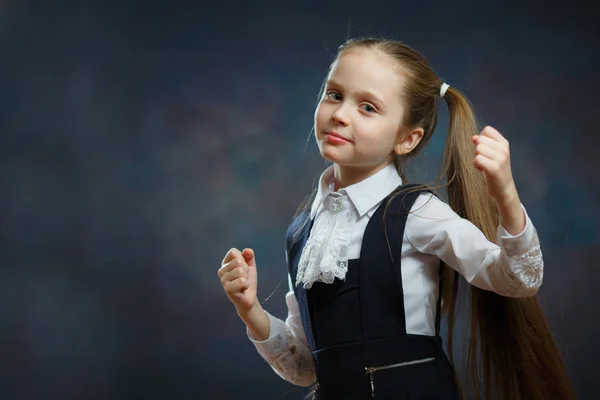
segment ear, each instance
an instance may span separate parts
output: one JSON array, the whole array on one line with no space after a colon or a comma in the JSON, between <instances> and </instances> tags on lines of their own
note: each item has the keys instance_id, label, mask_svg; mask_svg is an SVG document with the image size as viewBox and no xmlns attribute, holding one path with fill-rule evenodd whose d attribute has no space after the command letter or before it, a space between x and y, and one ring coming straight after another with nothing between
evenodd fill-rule
<instances>
[{"instance_id":1,"label":"ear","mask_svg":"<svg viewBox=\"0 0 600 400\"><path fill-rule=\"evenodd\" d=\"M417 128L403 135L401 134L400 138L394 148L394 152L398 155L404 155L410 153L420 142L424 134L423 128Z\"/></svg>"}]
</instances>

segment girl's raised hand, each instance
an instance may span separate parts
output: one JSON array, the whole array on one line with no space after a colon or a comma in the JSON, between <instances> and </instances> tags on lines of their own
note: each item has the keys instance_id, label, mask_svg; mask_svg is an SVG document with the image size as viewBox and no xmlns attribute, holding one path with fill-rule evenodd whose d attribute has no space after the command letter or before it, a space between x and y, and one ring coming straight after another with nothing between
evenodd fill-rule
<instances>
[{"instance_id":1,"label":"girl's raised hand","mask_svg":"<svg viewBox=\"0 0 600 400\"><path fill-rule=\"evenodd\" d=\"M517 193L511 170L510 159L509 142L494 128L487 126L480 134L472 137L475 148L474 166L483 173L486 179L488 193L493 198L500 203L517 197Z\"/></svg>"}]
</instances>

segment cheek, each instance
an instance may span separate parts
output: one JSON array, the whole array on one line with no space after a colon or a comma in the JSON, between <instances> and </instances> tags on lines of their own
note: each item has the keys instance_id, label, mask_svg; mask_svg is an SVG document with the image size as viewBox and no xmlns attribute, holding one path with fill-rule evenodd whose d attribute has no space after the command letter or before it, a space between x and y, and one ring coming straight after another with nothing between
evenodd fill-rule
<instances>
[{"instance_id":1,"label":"cheek","mask_svg":"<svg viewBox=\"0 0 600 400\"><path fill-rule=\"evenodd\" d=\"M393 151L396 143L396 134L393 128L387 126L383 126L375 123L376 124L364 124L361 130L363 133L360 138L361 146L364 152L370 154L386 154Z\"/></svg>"},{"instance_id":2,"label":"cheek","mask_svg":"<svg viewBox=\"0 0 600 400\"><path fill-rule=\"evenodd\" d=\"M315 127L316 127L318 131L322 125L326 120L327 119L326 114L326 107L323 107L322 103L320 103L315 111L314 117L314 121Z\"/></svg>"}]
</instances>

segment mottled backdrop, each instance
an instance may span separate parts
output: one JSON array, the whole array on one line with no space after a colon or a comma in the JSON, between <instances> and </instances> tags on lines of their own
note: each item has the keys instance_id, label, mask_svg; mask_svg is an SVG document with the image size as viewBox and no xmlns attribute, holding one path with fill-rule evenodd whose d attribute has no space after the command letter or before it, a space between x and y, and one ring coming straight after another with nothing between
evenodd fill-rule
<instances>
[{"instance_id":1,"label":"mottled backdrop","mask_svg":"<svg viewBox=\"0 0 600 400\"><path fill-rule=\"evenodd\" d=\"M594 399L600 389L596 370L600 356L596 266L600 244L600 188L598 123L600 88L600 23L594 6L506 1L494 5L480 1L308 1L188 2L28 1L0 0L0 389L1 399L295 399L305 392L280 380L256 353L221 288L216 272L228 248L252 246L257 252L260 296L272 313L285 317L286 266L284 256L284 233L293 213L325 165L309 136L317 92L336 47L350 36L370 35L398 37L424 53L442 78L469 95L483 124L495 126L511 140L515 176L522 198L541 236L546 262L545 282L540 294L581 399ZM444 105L433 144L412 166L412 180L431 181L438 172L448 115Z\"/></svg>"}]
</instances>

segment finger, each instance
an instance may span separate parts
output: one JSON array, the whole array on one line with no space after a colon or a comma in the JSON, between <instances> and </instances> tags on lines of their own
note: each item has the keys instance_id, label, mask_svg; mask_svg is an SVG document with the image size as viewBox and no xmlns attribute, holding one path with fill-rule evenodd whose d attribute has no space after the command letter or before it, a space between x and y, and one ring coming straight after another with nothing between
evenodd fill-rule
<instances>
[{"instance_id":1,"label":"finger","mask_svg":"<svg viewBox=\"0 0 600 400\"><path fill-rule=\"evenodd\" d=\"M247 290L249 287L249 280L246 278L242 277L232 281L227 282L224 287L226 293L230 294L234 294Z\"/></svg>"},{"instance_id":2,"label":"finger","mask_svg":"<svg viewBox=\"0 0 600 400\"><path fill-rule=\"evenodd\" d=\"M480 144L476 146L475 152L476 156L478 155L482 155L498 162L503 162L505 157L501 150L489 145L485 144Z\"/></svg>"},{"instance_id":3,"label":"finger","mask_svg":"<svg viewBox=\"0 0 600 400\"><path fill-rule=\"evenodd\" d=\"M501 142L507 142L503 135L501 135L499 131L494 128L490 126L486 126L481 132L479 136L486 137L488 137L496 141Z\"/></svg>"},{"instance_id":4,"label":"finger","mask_svg":"<svg viewBox=\"0 0 600 400\"><path fill-rule=\"evenodd\" d=\"M222 265L223 265L235 258L241 256L241 252L236 248L231 248L226 254L223 260L222 261Z\"/></svg>"},{"instance_id":5,"label":"finger","mask_svg":"<svg viewBox=\"0 0 600 400\"><path fill-rule=\"evenodd\" d=\"M510 157L510 153L508 143L502 142L498 142L490 138L486 137L480 137L478 140L475 151L477 155L478 154L486 149L487 153L494 152L493 156L490 154L485 154L503 164L507 162Z\"/></svg>"},{"instance_id":6,"label":"finger","mask_svg":"<svg viewBox=\"0 0 600 400\"><path fill-rule=\"evenodd\" d=\"M237 267L225 274L224 278L227 278L227 280L232 281L242 277L246 278L248 277L248 273L245 269L241 267Z\"/></svg>"},{"instance_id":7,"label":"finger","mask_svg":"<svg viewBox=\"0 0 600 400\"><path fill-rule=\"evenodd\" d=\"M248 276L247 272L242 268L238 267L224 274L221 278L221 283L224 287L227 282L235 280L242 277L247 278Z\"/></svg>"},{"instance_id":8,"label":"finger","mask_svg":"<svg viewBox=\"0 0 600 400\"><path fill-rule=\"evenodd\" d=\"M248 270L248 267L244 259L240 255L240 257L234 259L230 261L221 267L218 271L219 278L220 276L221 278L224 274L228 273L234 269L239 267L246 271Z\"/></svg>"},{"instance_id":9,"label":"finger","mask_svg":"<svg viewBox=\"0 0 600 400\"><path fill-rule=\"evenodd\" d=\"M506 144L504 142L500 142L490 137L486 136L476 136L475 144L480 145L478 144L483 144L496 148L501 149L506 148Z\"/></svg>"},{"instance_id":10,"label":"finger","mask_svg":"<svg viewBox=\"0 0 600 400\"><path fill-rule=\"evenodd\" d=\"M218 270L218 276L221 278L226 274L232 270L233 268L237 267L237 261L235 260L234 260L222 265Z\"/></svg>"},{"instance_id":11,"label":"finger","mask_svg":"<svg viewBox=\"0 0 600 400\"><path fill-rule=\"evenodd\" d=\"M482 155L477 155L475 158L473 163L476 168L481 171L490 174L497 172L499 168L499 164L496 161Z\"/></svg>"},{"instance_id":12,"label":"finger","mask_svg":"<svg viewBox=\"0 0 600 400\"><path fill-rule=\"evenodd\" d=\"M255 254L253 250L254 249L247 248L243 250L242 254L245 260L249 266L256 266L255 259Z\"/></svg>"}]
</instances>

